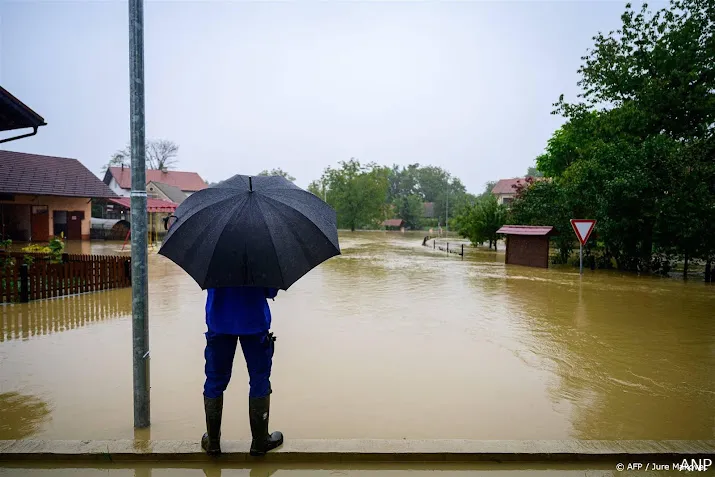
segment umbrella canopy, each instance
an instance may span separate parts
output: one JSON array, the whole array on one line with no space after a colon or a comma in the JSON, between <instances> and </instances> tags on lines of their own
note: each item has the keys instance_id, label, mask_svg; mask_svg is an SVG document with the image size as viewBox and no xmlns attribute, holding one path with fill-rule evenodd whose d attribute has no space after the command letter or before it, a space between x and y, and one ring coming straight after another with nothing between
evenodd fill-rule
<instances>
[{"instance_id":1,"label":"umbrella canopy","mask_svg":"<svg viewBox=\"0 0 715 477\"><path fill-rule=\"evenodd\" d=\"M159 252L184 269L203 289L240 286L253 286L270 287L286 290L310 270L326 260L340 254L335 211L321 199L279 176L255 177L237 175L212 187L194 193L177 208L173 222Z\"/></svg>"}]
</instances>

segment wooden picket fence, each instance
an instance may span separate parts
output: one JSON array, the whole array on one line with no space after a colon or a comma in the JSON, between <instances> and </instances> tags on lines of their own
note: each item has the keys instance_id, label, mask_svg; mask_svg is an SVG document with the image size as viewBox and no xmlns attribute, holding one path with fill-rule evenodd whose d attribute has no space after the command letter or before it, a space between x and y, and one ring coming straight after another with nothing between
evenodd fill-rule
<instances>
[{"instance_id":1,"label":"wooden picket fence","mask_svg":"<svg viewBox=\"0 0 715 477\"><path fill-rule=\"evenodd\" d=\"M0 303L23 302L98 291L131 286L131 278L130 259L126 257L89 255L63 255L61 263L51 263L45 256L17 253L0 254ZM30 265L23 264L25 255L33 256L33 261ZM7 262L11 256L15 260Z\"/></svg>"}]
</instances>

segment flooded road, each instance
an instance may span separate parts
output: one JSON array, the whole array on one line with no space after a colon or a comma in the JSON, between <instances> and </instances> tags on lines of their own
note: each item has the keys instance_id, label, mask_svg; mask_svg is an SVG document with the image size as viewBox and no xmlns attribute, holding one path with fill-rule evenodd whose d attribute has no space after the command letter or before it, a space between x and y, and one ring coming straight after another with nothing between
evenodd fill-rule
<instances>
[{"instance_id":1,"label":"flooded road","mask_svg":"<svg viewBox=\"0 0 715 477\"><path fill-rule=\"evenodd\" d=\"M465 260L421 246L422 236L405 234L359 233L340 235L344 255L326 262L272 302L273 330L278 337L274 362L271 425L292 438L624 439L712 439L715 435L715 289L696 282L587 271L581 279L574 269L536 269L503 265L503 253L471 251ZM202 402L205 293L177 266L152 251L150 257L151 430L133 434L130 288L0 308L0 439L26 438L71 439L147 438L158 439L199 439L205 428ZM223 439L247 439L250 435L247 416L247 373L239 352L225 398ZM122 243L92 245L92 253L117 253Z\"/></svg>"}]
</instances>

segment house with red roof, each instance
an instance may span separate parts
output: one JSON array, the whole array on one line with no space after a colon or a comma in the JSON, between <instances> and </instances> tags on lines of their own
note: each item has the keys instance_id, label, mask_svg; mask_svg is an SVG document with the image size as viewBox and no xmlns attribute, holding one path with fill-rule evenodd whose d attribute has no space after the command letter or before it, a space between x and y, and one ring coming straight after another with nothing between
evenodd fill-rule
<instances>
[{"instance_id":1,"label":"house with red roof","mask_svg":"<svg viewBox=\"0 0 715 477\"><path fill-rule=\"evenodd\" d=\"M31 154L1 150L0 155L0 239L9 239L22 242L27 241L46 242L53 236L63 235L70 240L84 240L90 238L91 202L96 199L113 199L118 197L107 186L82 164L77 159Z\"/></svg>"},{"instance_id":2,"label":"house with red roof","mask_svg":"<svg viewBox=\"0 0 715 477\"><path fill-rule=\"evenodd\" d=\"M146 172L146 182L148 186L151 183L165 184L172 187L180 190L188 197L193 193L208 187L208 184L200 177L198 173L181 171L165 171L148 169ZM131 190L131 168L122 166L123 167L111 167L107 169L103 181L113 192L122 197L129 197Z\"/></svg>"},{"instance_id":3,"label":"house with red roof","mask_svg":"<svg viewBox=\"0 0 715 477\"><path fill-rule=\"evenodd\" d=\"M521 178L501 179L496 183L491 192L497 197L497 200L500 205L506 204L507 205L513 201L516 195L518 186L519 187L527 184L525 176ZM544 180L543 178L531 177L533 181Z\"/></svg>"}]
</instances>

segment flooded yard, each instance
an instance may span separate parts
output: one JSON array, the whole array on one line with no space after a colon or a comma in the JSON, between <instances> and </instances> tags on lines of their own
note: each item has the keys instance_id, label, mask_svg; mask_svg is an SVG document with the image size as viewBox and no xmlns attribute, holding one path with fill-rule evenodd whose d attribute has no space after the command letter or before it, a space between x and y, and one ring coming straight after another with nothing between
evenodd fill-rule
<instances>
[{"instance_id":1,"label":"flooded yard","mask_svg":"<svg viewBox=\"0 0 715 477\"><path fill-rule=\"evenodd\" d=\"M288 438L321 438L612 439L711 439L715 437L715 325L712 318L715 290L701 283L587 270L582 279L576 269L536 269L504 265L502 252L470 251L465 260L421 245L423 237L409 234L357 233L340 235L344 255L326 262L272 302L273 330L278 337L274 362L271 427L282 430ZM182 270L153 251L149 251L149 304L151 368L151 430L134 432L132 412L131 294L130 288L0 307L0 438L91 439L133 438L198 439L205 430L202 398L205 294ZM250 435L247 416L247 373L239 352L225 398L223 439L247 439ZM119 253L122 243L93 243L91 253Z\"/></svg>"}]
</instances>

